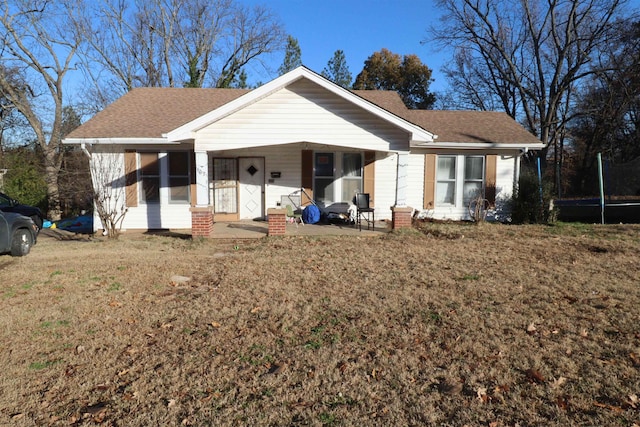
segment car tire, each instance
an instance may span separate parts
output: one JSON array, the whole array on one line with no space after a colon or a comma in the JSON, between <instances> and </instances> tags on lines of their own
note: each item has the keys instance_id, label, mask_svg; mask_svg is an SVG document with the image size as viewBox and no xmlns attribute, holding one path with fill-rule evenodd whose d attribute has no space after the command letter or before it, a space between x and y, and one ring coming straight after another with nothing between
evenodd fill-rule
<instances>
[{"instance_id":1,"label":"car tire","mask_svg":"<svg viewBox=\"0 0 640 427\"><path fill-rule=\"evenodd\" d=\"M37 227L38 231L39 232L42 228L43 224L43 220L40 216L36 215L32 215L31 218Z\"/></svg>"},{"instance_id":2,"label":"car tire","mask_svg":"<svg viewBox=\"0 0 640 427\"><path fill-rule=\"evenodd\" d=\"M27 255L30 251L31 247L33 243L31 235L27 230L23 229L18 229L15 233L12 240L11 251L11 255L16 256L23 256Z\"/></svg>"}]
</instances>

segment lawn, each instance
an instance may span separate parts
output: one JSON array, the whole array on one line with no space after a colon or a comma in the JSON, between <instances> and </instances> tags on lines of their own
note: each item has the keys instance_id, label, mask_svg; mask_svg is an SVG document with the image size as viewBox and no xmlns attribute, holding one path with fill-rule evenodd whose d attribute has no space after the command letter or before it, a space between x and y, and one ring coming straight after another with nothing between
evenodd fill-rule
<instances>
[{"instance_id":1,"label":"lawn","mask_svg":"<svg viewBox=\"0 0 640 427\"><path fill-rule=\"evenodd\" d=\"M497 426L640 425L640 225L574 225L534 226L425 224L419 229L375 237L286 237L244 241L194 240L168 236L129 234L116 241L101 239L60 241L43 236L27 258L0 257L0 425L88 425L139 426L162 425L380 425Z\"/></svg>"}]
</instances>

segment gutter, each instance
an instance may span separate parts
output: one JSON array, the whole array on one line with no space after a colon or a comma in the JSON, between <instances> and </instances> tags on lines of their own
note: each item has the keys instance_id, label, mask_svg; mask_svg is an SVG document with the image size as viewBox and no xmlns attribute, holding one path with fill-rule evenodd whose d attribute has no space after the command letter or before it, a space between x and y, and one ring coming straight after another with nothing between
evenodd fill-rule
<instances>
[{"instance_id":1,"label":"gutter","mask_svg":"<svg viewBox=\"0 0 640 427\"><path fill-rule=\"evenodd\" d=\"M481 149L485 150L490 149L496 149L513 150L517 149L522 150L526 150L525 153L532 149L543 149L545 144L539 143L524 144L506 143L495 143L485 142L481 143L445 142L434 142L428 143L413 144L411 148L423 148L446 149Z\"/></svg>"}]
</instances>

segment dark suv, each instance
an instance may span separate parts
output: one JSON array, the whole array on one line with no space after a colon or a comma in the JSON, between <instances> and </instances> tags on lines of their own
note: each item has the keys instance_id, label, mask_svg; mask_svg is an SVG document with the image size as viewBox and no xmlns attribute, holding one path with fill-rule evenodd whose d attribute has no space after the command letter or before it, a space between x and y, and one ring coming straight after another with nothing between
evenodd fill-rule
<instances>
[{"instance_id":1,"label":"dark suv","mask_svg":"<svg viewBox=\"0 0 640 427\"><path fill-rule=\"evenodd\" d=\"M38 231L37 227L30 218L16 213L5 213L0 210L0 254L6 253L10 252L12 256L23 256L28 254L32 246L36 243Z\"/></svg>"},{"instance_id":2,"label":"dark suv","mask_svg":"<svg viewBox=\"0 0 640 427\"><path fill-rule=\"evenodd\" d=\"M0 192L0 211L17 213L31 218L39 230L42 228L43 222L43 215L40 209L36 207L31 206L22 204L5 194Z\"/></svg>"}]
</instances>

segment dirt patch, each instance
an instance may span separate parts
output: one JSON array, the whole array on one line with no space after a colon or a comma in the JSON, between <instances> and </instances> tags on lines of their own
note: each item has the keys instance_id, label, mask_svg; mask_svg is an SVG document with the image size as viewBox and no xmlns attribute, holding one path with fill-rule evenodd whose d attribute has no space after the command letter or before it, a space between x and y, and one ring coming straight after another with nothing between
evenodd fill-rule
<instances>
[{"instance_id":1,"label":"dirt patch","mask_svg":"<svg viewBox=\"0 0 640 427\"><path fill-rule=\"evenodd\" d=\"M235 241L196 241L157 235L124 235L118 242L97 238L85 241L42 238L26 258L0 257L0 358L4 370L0 384L0 424L7 425L401 425L632 425L640 415L640 356L639 226L532 226L423 224L421 230L374 237L290 237Z\"/></svg>"}]
</instances>

